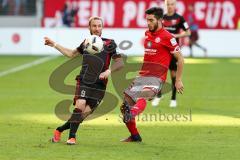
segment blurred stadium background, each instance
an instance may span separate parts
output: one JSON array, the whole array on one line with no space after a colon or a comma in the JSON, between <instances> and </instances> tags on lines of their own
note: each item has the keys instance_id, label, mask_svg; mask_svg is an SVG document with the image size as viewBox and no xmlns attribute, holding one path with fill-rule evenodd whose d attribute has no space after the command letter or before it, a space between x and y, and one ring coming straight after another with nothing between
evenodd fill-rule
<instances>
[{"instance_id":1,"label":"blurred stadium background","mask_svg":"<svg viewBox=\"0 0 240 160\"><path fill-rule=\"evenodd\" d=\"M164 8L164 1L160 0L131 1L117 0L106 1L90 0L86 1L76 0L59 0L55 2L48 0L0 0L0 26L1 28L0 33L1 37L0 44L0 54L32 54L37 55L54 53L55 51L40 45L42 42L42 37L45 35L49 36L61 43L65 44L70 47L76 47L81 40L89 33L86 28L88 25L88 20L90 16L97 15L103 17L105 25L104 36L116 39L119 45L124 40L128 40L132 41L134 45L129 49L120 51L129 55L143 55L143 50L142 43L143 35L146 25L144 18L144 10L151 6L160 6ZM190 0L186 1L178 1L177 6L177 12L183 15L187 21L189 12L188 8L188 4L194 4L196 21L200 29L199 33L200 37L199 43L208 48L208 57L239 57L240 44L238 46L238 39L240 36L239 27L240 29L240 12L239 10L240 2L237 0L226 1L222 0L217 1L205 0ZM181 40L185 57L189 55L189 51L187 47L188 43L188 38ZM194 48L194 55L200 57L204 55L201 50ZM128 36L131 32L131 38Z\"/></svg>"},{"instance_id":2,"label":"blurred stadium background","mask_svg":"<svg viewBox=\"0 0 240 160\"><path fill-rule=\"evenodd\" d=\"M68 60L53 49L44 46L43 37L48 36L67 47L75 49L89 33L87 28L89 17L95 15L103 17L105 26L102 37L113 38L120 47L126 40L132 42L132 46L128 48L121 46L118 51L129 56L127 63L141 62L143 51L142 43L145 29L144 10L152 6L159 6L164 8L164 0L158 0L55 0L0 0L0 132L0 160L15 159L21 160L34 159L77 159L81 158L92 159L199 159L234 159L238 160L240 156L239 152L240 144L240 106L239 81L240 47L239 43L240 33L240 0L234 0L178 0L177 5L177 12L183 15L187 21L189 12L188 5L193 3L195 10L196 21L199 27L199 43L207 48L207 58L201 49L194 48L193 57L189 58L188 38L181 39L182 50L185 57L185 65L184 76L185 92L183 96L178 96L179 105L175 110L168 107L170 94L166 94L159 107L153 108L149 102L145 114L152 114L161 113L169 115L191 115L193 121L181 122L172 120L168 121L143 121L139 122L140 129L143 134L144 144L120 144L118 140L128 135L126 130L120 121L118 106L111 112L99 118L84 123L79 132L79 145L69 148L61 143L53 145L47 141L52 135L53 129L62 121L55 116L55 107L58 102L64 99L72 99L72 95L65 95L57 92L49 87L49 77L56 68ZM66 80L66 84L75 85L74 77L80 70L76 69ZM121 93L117 93L111 82L108 88L109 92L121 98ZM130 73L129 77L134 77L137 73ZM68 135L64 135L63 141ZM108 97L104 99L111 101Z\"/></svg>"}]
</instances>

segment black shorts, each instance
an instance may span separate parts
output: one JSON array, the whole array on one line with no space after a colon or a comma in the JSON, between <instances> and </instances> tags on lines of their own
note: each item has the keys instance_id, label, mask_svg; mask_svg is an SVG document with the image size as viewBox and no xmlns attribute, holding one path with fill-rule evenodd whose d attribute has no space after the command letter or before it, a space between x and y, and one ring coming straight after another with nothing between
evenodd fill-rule
<instances>
[{"instance_id":1,"label":"black shorts","mask_svg":"<svg viewBox=\"0 0 240 160\"><path fill-rule=\"evenodd\" d=\"M199 36L197 31L191 31L190 42L191 43L195 43L199 38Z\"/></svg>"},{"instance_id":2,"label":"black shorts","mask_svg":"<svg viewBox=\"0 0 240 160\"><path fill-rule=\"evenodd\" d=\"M169 70L173 71L171 70L176 71L177 71L177 59L173 56L170 62L169 69Z\"/></svg>"},{"instance_id":3,"label":"black shorts","mask_svg":"<svg viewBox=\"0 0 240 160\"><path fill-rule=\"evenodd\" d=\"M74 99L73 105L75 105L77 100L80 99L84 99L86 100L86 104L90 106L92 110L93 109L94 109L99 105L103 98L105 94L106 87L102 85L94 84L87 84L82 82L81 80L77 79L76 80L77 82L76 87Z\"/></svg>"}]
</instances>

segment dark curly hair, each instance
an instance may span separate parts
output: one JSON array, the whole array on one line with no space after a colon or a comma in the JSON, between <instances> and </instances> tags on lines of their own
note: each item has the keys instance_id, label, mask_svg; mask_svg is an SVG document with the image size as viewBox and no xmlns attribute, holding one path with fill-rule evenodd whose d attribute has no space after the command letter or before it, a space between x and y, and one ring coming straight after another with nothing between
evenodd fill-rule
<instances>
[{"instance_id":1,"label":"dark curly hair","mask_svg":"<svg viewBox=\"0 0 240 160\"><path fill-rule=\"evenodd\" d=\"M155 18L159 20L159 19L163 18L163 9L159 7L154 7L147 9L145 12L145 14L151 14L155 16Z\"/></svg>"}]
</instances>

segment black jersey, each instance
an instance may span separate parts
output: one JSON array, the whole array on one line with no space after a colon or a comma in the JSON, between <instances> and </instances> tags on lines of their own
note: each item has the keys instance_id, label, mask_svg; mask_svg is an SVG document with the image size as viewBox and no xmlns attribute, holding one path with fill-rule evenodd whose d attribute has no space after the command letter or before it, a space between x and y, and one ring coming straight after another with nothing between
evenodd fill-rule
<instances>
[{"instance_id":1,"label":"black jersey","mask_svg":"<svg viewBox=\"0 0 240 160\"><path fill-rule=\"evenodd\" d=\"M120 56L116 51L116 46L117 46L114 41L114 40L103 38L102 39L104 43L104 49L102 52L92 55L94 54L89 54L84 48L83 41L81 44L77 49L80 53L81 54L83 55L82 68L79 75L77 77L79 80L85 84L88 84L92 86L96 85L105 87L107 82L107 80L100 80L99 77L100 74L109 68L110 62L112 58L114 59L120 57Z\"/></svg>"},{"instance_id":2,"label":"black jersey","mask_svg":"<svg viewBox=\"0 0 240 160\"><path fill-rule=\"evenodd\" d=\"M188 28L189 30L189 27L187 23L183 17L183 16L180 15L176 13L175 12L172 16L168 16L166 13L163 17L163 25L166 30L173 34L178 34L182 28L185 32Z\"/></svg>"}]
</instances>

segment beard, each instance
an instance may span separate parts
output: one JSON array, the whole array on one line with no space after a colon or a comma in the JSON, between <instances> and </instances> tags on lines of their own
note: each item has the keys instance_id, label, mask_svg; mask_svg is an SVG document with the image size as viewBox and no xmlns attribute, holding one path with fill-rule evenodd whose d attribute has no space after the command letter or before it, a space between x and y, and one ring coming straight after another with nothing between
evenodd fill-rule
<instances>
[{"instance_id":1,"label":"beard","mask_svg":"<svg viewBox=\"0 0 240 160\"><path fill-rule=\"evenodd\" d=\"M150 32L155 32L158 28L159 27L157 22L153 27L153 29L149 29Z\"/></svg>"},{"instance_id":2,"label":"beard","mask_svg":"<svg viewBox=\"0 0 240 160\"><path fill-rule=\"evenodd\" d=\"M100 37L101 37L102 32L96 33L95 31L95 33L90 30L90 34L92 35L96 35Z\"/></svg>"}]
</instances>

